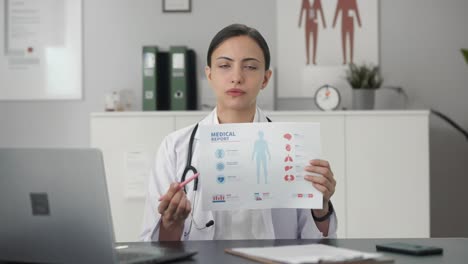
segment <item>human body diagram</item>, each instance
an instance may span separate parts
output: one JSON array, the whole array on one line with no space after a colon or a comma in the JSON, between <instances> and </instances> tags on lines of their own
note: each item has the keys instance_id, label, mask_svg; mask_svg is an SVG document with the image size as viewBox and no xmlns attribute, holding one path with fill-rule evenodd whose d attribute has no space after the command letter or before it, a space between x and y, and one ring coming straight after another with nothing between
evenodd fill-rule
<instances>
[{"instance_id":1,"label":"human body diagram","mask_svg":"<svg viewBox=\"0 0 468 264\"><path fill-rule=\"evenodd\" d=\"M309 0L303 0L299 19L299 27L301 27L302 19L304 13L305 15L305 20L304 24L305 34L306 56L306 64L310 64L310 49L311 51L310 43L310 39L312 36L312 63L316 65L316 56L318 37L318 32L319 28L318 23L318 16L320 15L322 20L323 28L326 29L326 24L324 16L322 7L321 0L314 0L313 5L310 4Z\"/></svg>"},{"instance_id":2,"label":"human body diagram","mask_svg":"<svg viewBox=\"0 0 468 264\"><path fill-rule=\"evenodd\" d=\"M268 155L268 160L271 160L271 155L269 151L268 144L268 143L264 138L264 132L259 130L258 135L258 139L255 141L252 156L252 160L256 160L256 166L257 184L260 184L260 174L263 169L264 183L268 185L268 172L267 168L268 166L267 157Z\"/></svg>"},{"instance_id":3,"label":"human body diagram","mask_svg":"<svg viewBox=\"0 0 468 264\"><path fill-rule=\"evenodd\" d=\"M353 64L354 54L354 19L353 12L356 16L357 22L360 28L361 26L361 21L357 4L357 0L338 0L337 6L334 17L333 22L333 29L336 25L336 21L341 11L342 21L341 33L342 41L343 64L347 64L347 39L349 39L349 47L350 55L349 62Z\"/></svg>"},{"instance_id":4,"label":"human body diagram","mask_svg":"<svg viewBox=\"0 0 468 264\"><path fill-rule=\"evenodd\" d=\"M341 15L341 34L342 58L343 64L354 63L354 47L355 19L358 26L362 27L360 15L357 0L337 0L337 4L334 15L332 28L335 28L339 16ZM299 18L299 27L301 27L304 14L304 30L306 54L306 63L307 65L311 64L310 59L312 57L312 64L317 65L317 50L319 35L319 15L321 18L323 29L326 29L326 23L321 0L313 0L312 5L310 0L302 0ZM348 49L349 51L349 59L348 56ZM312 50L312 56L310 54Z\"/></svg>"}]
</instances>

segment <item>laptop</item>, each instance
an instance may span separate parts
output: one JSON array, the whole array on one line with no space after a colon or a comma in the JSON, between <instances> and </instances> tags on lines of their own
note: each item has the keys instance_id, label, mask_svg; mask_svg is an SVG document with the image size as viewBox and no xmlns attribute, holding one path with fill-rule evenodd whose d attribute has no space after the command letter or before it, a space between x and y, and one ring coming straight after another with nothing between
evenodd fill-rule
<instances>
[{"instance_id":1,"label":"laptop","mask_svg":"<svg viewBox=\"0 0 468 264\"><path fill-rule=\"evenodd\" d=\"M102 154L98 149L49 149L45 148L27 149L0 148L0 260L24 262L57 263L159 263L188 258L197 253L185 251L181 248L154 247L149 244L131 244L115 248L112 222Z\"/></svg>"}]
</instances>

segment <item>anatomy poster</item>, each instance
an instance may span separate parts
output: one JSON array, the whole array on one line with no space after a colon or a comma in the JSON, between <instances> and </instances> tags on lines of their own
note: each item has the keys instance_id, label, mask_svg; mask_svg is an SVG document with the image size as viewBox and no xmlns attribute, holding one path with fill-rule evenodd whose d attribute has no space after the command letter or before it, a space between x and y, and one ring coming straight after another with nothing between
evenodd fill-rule
<instances>
[{"instance_id":1,"label":"anatomy poster","mask_svg":"<svg viewBox=\"0 0 468 264\"><path fill-rule=\"evenodd\" d=\"M321 154L320 129L320 123L276 123L260 123L209 125L200 126L200 149L204 149L201 154L199 167L202 196L202 205L204 210L225 210L275 208L322 208L323 195L303 178L308 173L304 169L311 159L319 158Z\"/></svg>"},{"instance_id":2,"label":"anatomy poster","mask_svg":"<svg viewBox=\"0 0 468 264\"><path fill-rule=\"evenodd\" d=\"M343 88L348 85L344 79L346 66L350 63L357 63L378 64L378 1L374 0L291 0L287 1L277 0L278 72L278 96L283 98L294 97L313 96L317 88L325 84L329 84Z\"/></svg>"},{"instance_id":3,"label":"anatomy poster","mask_svg":"<svg viewBox=\"0 0 468 264\"><path fill-rule=\"evenodd\" d=\"M45 100L82 99L82 1L78 0L4 0L0 5L0 100Z\"/></svg>"}]
</instances>

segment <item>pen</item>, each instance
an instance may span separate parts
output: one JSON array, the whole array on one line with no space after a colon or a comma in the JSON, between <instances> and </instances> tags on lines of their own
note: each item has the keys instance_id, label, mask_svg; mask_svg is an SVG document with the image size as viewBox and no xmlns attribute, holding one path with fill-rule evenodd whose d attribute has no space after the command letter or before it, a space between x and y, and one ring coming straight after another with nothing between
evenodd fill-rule
<instances>
[{"instance_id":1,"label":"pen","mask_svg":"<svg viewBox=\"0 0 468 264\"><path fill-rule=\"evenodd\" d=\"M190 183L190 182L198 177L200 173L197 173L187 179L183 182L181 182L178 186L178 190L179 190L185 186L186 184ZM165 196L164 195L159 198L159 201L162 201L163 200Z\"/></svg>"}]
</instances>

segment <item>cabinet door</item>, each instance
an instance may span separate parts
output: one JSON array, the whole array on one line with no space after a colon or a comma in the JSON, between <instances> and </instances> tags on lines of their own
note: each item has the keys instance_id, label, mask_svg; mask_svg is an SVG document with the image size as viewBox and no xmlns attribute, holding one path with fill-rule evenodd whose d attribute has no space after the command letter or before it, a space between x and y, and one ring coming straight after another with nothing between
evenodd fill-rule
<instances>
[{"instance_id":1,"label":"cabinet door","mask_svg":"<svg viewBox=\"0 0 468 264\"><path fill-rule=\"evenodd\" d=\"M116 242L126 242L137 241L141 231L146 191L146 182L158 148L164 137L174 130L174 116L115 116L110 115L106 116L91 116L91 146L102 150L103 152L110 203Z\"/></svg>"},{"instance_id":2,"label":"cabinet door","mask_svg":"<svg viewBox=\"0 0 468 264\"><path fill-rule=\"evenodd\" d=\"M346 203L348 215L348 238L403 237L429 237L429 207L428 120L427 115L400 115L396 114L374 115L369 114L357 115L346 116L346 138L347 194Z\"/></svg>"},{"instance_id":3,"label":"cabinet door","mask_svg":"<svg viewBox=\"0 0 468 264\"><path fill-rule=\"evenodd\" d=\"M345 160L344 137L344 116L339 114L333 115L321 114L300 114L292 112L282 113L273 112L268 114L268 117L274 122L318 122L321 126L321 136L322 158L329 161L337 183L336 190L332 200L338 220L338 229L337 234L339 238L347 238L346 221L347 209L345 206Z\"/></svg>"}]
</instances>

